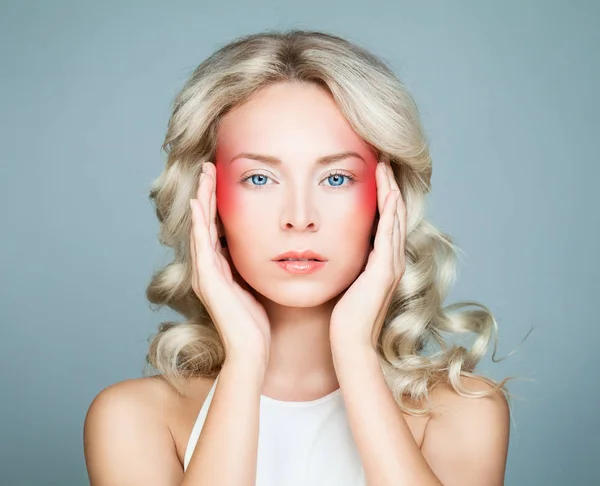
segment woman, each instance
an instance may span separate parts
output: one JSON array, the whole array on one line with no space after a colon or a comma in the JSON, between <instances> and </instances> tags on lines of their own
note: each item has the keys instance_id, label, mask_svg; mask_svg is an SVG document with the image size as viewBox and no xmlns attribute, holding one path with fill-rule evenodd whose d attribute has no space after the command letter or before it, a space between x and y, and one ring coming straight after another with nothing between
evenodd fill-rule
<instances>
[{"instance_id":1,"label":"woman","mask_svg":"<svg viewBox=\"0 0 600 486\"><path fill-rule=\"evenodd\" d=\"M260 33L241 38L214 53L197 68L176 99L163 148L168 152L167 166L150 193L161 225L160 241L174 249L175 260L153 276L146 295L152 303L169 306L186 317L183 323L164 322L151 344L147 360L160 375L121 382L102 391L90 406L85 425L85 453L91 485L411 485L503 485L509 435L509 411L505 386L473 373L497 327L488 309L450 314L450 310L475 303L441 307L454 273L455 248L450 239L424 219L425 196L430 189L431 159L414 102L392 71L370 53L336 36L306 31ZM442 332L479 334L472 351L444 342ZM440 348L425 351L432 342Z\"/></svg>"}]
</instances>

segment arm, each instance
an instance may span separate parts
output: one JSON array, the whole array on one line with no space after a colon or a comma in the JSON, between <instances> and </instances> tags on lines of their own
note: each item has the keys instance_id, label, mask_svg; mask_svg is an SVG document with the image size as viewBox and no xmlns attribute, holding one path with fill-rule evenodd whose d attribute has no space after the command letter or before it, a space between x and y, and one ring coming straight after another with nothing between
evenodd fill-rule
<instances>
[{"instance_id":1,"label":"arm","mask_svg":"<svg viewBox=\"0 0 600 486\"><path fill-rule=\"evenodd\" d=\"M180 485L183 478L183 471L177 455L170 431L159 414L162 403L155 387L147 381L137 380L128 380L108 387L99 393L92 403L86 415L84 427L84 452L88 474L91 486L171 486Z\"/></svg>"},{"instance_id":2,"label":"arm","mask_svg":"<svg viewBox=\"0 0 600 486\"><path fill-rule=\"evenodd\" d=\"M375 351L370 348L347 349L335 356L336 370L346 405L351 429L364 465L369 485L420 486L502 486L508 446L509 415L507 402L500 393L490 397L469 399L448 391L433 395L433 404L441 404L445 412L429 420L421 450L416 444L408 426L384 379ZM475 379L468 381L470 391L489 389L489 385Z\"/></svg>"},{"instance_id":3,"label":"arm","mask_svg":"<svg viewBox=\"0 0 600 486\"><path fill-rule=\"evenodd\" d=\"M375 350L366 346L347 346L334 353L334 360L336 371L346 406L350 427L364 467L368 485L387 486L444 486L432 471L419 449L405 420L384 379Z\"/></svg>"},{"instance_id":4,"label":"arm","mask_svg":"<svg viewBox=\"0 0 600 486\"><path fill-rule=\"evenodd\" d=\"M156 393L148 393L147 382L130 380L113 385L100 392L91 405L86 417L84 427L84 453L91 486L239 486L255 484L257 456L259 400L264 372L264 367L240 361L226 362L222 368L211 406L194 452L185 474L179 460L170 430L159 415L165 404L156 400Z\"/></svg>"},{"instance_id":5,"label":"arm","mask_svg":"<svg viewBox=\"0 0 600 486\"><path fill-rule=\"evenodd\" d=\"M221 371L211 405L199 439L187 469L183 486L250 486L255 484L257 463L260 397L265 370L264 366L252 365L257 360L238 360L225 363Z\"/></svg>"}]
</instances>

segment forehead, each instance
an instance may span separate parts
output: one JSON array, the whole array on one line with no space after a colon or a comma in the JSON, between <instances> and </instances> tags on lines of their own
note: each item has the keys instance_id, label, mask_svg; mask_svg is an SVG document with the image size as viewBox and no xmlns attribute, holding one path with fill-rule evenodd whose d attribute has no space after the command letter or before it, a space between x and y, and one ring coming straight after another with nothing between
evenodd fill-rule
<instances>
[{"instance_id":1,"label":"forehead","mask_svg":"<svg viewBox=\"0 0 600 486\"><path fill-rule=\"evenodd\" d=\"M220 121L217 133L217 149L221 154L236 151L262 152L284 157L286 152L292 149L296 152L305 151L307 155L314 155L308 152L316 151L322 156L324 152L346 150L356 150L366 155L371 153L368 144L354 131L337 106L331 94L323 88L314 84L285 82L274 84L262 89L256 93L246 102L227 113Z\"/></svg>"}]
</instances>

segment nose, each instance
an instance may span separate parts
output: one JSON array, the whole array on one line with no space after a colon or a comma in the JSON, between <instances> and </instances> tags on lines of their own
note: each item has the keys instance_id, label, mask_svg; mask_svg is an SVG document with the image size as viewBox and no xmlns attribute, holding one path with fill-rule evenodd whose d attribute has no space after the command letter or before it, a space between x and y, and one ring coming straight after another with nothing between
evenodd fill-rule
<instances>
[{"instance_id":1,"label":"nose","mask_svg":"<svg viewBox=\"0 0 600 486\"><path fill-rule=\"evenodd\" d=\"M319 213L315 203L314 196L309 190L304 191L296 189L297 190L291 190L284 197L285 199L282 205L281 217L281 225L282 229L288 231L293 230L301 232L307 231L317 231L320 225Z\"/></svg>"}]
</instances>

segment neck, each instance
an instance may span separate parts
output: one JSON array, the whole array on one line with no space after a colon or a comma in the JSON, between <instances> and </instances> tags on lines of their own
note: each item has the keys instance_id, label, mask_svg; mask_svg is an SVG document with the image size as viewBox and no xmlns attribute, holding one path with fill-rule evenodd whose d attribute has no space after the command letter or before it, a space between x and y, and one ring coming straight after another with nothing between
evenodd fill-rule
<instances>
[{"instance_id":1,"label":"neck","mask_svg":"<svg viewBox=\"0 0 600 486\"><path fill-rule=\"evenodd\" d=\"M263 303L268 314L271 327L271 340L270 357L265 374L262 394L276 399L294 401L309 401L326 395L339 387L334 367L329 338L329 323L335 301L330 301L316 307L297 308L283 306L269 300Z\"/></svg>"}]
</instances>

